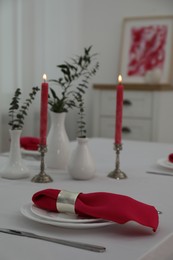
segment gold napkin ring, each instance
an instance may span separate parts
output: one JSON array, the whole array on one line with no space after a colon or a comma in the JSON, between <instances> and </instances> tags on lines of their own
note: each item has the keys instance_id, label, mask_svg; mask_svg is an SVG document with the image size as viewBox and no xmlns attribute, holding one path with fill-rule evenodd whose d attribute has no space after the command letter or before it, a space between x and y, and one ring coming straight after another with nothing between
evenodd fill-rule
<instances>
[{"instance_id":1,"label":"gold napkin ring","mask_svg":"<svg viewBox=\"0 0 173 260\"><path fill-rule=\"evenodd\" d=\"M74 213L75 215L75 202L79 194L80 193L75 192L65 191L66 190L61 190L59 194L58 195L56 203L56 205L58 212Z\"/></svg>"}]
</instances>

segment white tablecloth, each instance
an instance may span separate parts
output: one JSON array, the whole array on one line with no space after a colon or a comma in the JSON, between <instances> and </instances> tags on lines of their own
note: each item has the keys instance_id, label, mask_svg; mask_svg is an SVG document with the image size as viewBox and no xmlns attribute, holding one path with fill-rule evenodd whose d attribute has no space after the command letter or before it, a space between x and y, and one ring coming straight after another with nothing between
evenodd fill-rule
<instances>
[{"instance_id":1,"label":"white tablecloth","mask_svg":"<svg viewBox=\"0 0 173 260\"><path fill-rule=\"evenodd\" d=\"M29 231L44 235L102 245L107 249L105 253L96 253L29 238L24 238L0 233L0 255L2 260L9 259L24 260L38 259L36 260L48 259L52 260L59 259L67 260L76 259L99 259L110 260L114 259L121 260L134 260L139 259L173 232L173 208L172 204L173 192L173 177L147 174L145 170L154 169L167 170L157 165L158 158L166 158L168 154L173 152L173 145L157 143L152 143L129 141L124 141L123 146L123 150L120 156L121 168L127 175L129 179L121 180L115 180L107 177L107 174L114 169L115 163L115 153L113 149L113 140L109 139L89 139L89 146L96 164L97 174L94 179L86 181L78 181L71 179L68 173L47 169L45 170L55 180L51 183L45 184L40 184L32 183L30 179L14 180L0 179L0 227L5 227ZM67 229L39 223L35 222L24 217L20 212L20 207L25 204L31 201L32 195L37 191L46 188L55 188L76 191L88 192L101 191L125 194L143 202L153 205L164 213L160 217L160 223L156 234L150 229L133 222L129 222L124 225L116 224L109 226L90 229ZM37 174L39 171L40 162L35 160L26 160L27 165L31 168L31 177ZM8 159L6 156L0 156L0 165L1 169ZM71 145L71 149L75 148L76 143L74 141Z\"/></svg>"}]
</instances>

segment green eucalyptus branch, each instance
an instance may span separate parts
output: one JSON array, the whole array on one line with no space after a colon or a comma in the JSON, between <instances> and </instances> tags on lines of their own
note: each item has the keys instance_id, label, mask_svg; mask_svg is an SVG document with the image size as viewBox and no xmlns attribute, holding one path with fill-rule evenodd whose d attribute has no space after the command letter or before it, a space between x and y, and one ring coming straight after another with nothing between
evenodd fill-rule
<instances>
[{"instance_id":1,"label":"green eucalyptus branch","mask_svg":"<svg viewBox=\"0 0 173 260\"><path fill-rule=\"evenodd\" d=\"M77 136L81 138L85 138L86 136L87 131L86 130L85 114L84 103L83 96L79 94L77 99L77 96L76 98L78 102L78 117L79 117L77 121L78 127L78 131Z\"/></svg>"},{"instance_id":2,"label":"green eucalyptus branch","mask_svg":"<svg viewBox=\"0 0 173 260\"><path fill-rule=\"evenodd\" d=\"M92 54L92 56L90 53L92 46L88 47L90 48L84 48L84 54L80 56L76 56L75 58L72 58L70 62L64 62L64 64L58 65L57 66L61 71L62 75L63 76L58 79L52 79L48 81L53 83L59 87L61 87L61 95L57 96L56 92L50 87L50 91L49 98L48 102L50 106L50 110L57 113L64 112L68 112L70 108L71 109L78 106L77 105L75 95L76 94L82 91L81 89L87 88L88 80L91 76L96 69L97 71L98 65L99 67L98 61L94 66L93 64L96 54ZM78 89L76 86L76 90L71 91L72 86L76 84L80 85Z\"/></svg>"},{"instance_id":3,"label":"green eucalyptus branch","mask_svg":"<svg viewBox=\"0 0 173 260\"><path fill-rule=\"evenodd\" d=\"M12 101L10 104L9 113L9 117L10 119L8 124L11 126L11 130L20 129L22 129L24 124L24 120L27 115L28 110L37 93L40 89L37 87L33 87L31 93L29 93L29 97L25 100L21 106L20 105L21 92L20 88L17 88L12 99Z\"/></svg>"},{"instance_id":4,"label":"green eucalyptus branch","mask_svg":"<svg viewBox=\"0 0 173 260\"><path fill-rule=\"evenodd\" d=\"M66 112L73 108L79 108L78 116L79 114L79 120L77 121L79 130L78 134L81 136L86 136L86 131L85 127L86 125L85 121L84 104L83 95L85 94L89 84L89 81L93 75L94 76L99 68L99 63L95 60L97 55L96 53L92 54L91 53L92 46L84 49L83 55L72 58L70 62L63 62L65 63L57 66L61 71L62 75L58 80L54 79L48 80L55 84L59 87L61 87L61 93L59 97L54 89L50 88L48 103L50 107L50 110L57 113ZM74 84L75 88L71 89Z\"/></svg>"}]
</instances>

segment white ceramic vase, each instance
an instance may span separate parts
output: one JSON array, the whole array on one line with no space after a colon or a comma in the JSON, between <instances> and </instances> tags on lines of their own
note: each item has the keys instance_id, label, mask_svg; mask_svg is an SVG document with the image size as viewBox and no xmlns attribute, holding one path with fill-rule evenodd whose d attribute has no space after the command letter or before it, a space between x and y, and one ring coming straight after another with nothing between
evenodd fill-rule
<instances>
[{"instance_id":1,"label":"white ceramic vase","mask_svg":"<svg viewBox=\"0 0 173 260\"><path fill-rule=\"evenodd\" d=\"M71 177L75 179L82 180L87 180L93 178L95 175L96 169L94 161L91 155L90 148L89 150L88 143L88 138L77 138L77 144L76 148L72 151L70 159L68 165L68 171Z\"/></svg>"},{"instance_id":2,"label":"white ceramic vase","mask_svg":"<svg viewBox=\"0 0 173 260\"><path fill-rule=\"evenodd\" d=\"M48 168L52 168L60 170L64 170L67 169L67 166L69 158L69 148L70 150L69 143L69 139L66 132L65 125L66 112L61 113L57 113L50 111L51 120L51 124L47 139L47 148L48 150L45 156L45 161L46 165Z\"/></svg>"},{"instance_id":3,"label":"white ceramic vase","mask_svg":"<svg viewBox=\"0 0 173 260\"><path fill-rule=\"evenodd\" d=\"M23 160L21 155L20 142L20 138L22 130L10 130L10 148L9 159L7 165L3 168L1 172L3 174L1 175L3 178L10 179L20 179L25 178L29 176L29 170L27 166L25 164Z\"/></svg>"}]
</instances>

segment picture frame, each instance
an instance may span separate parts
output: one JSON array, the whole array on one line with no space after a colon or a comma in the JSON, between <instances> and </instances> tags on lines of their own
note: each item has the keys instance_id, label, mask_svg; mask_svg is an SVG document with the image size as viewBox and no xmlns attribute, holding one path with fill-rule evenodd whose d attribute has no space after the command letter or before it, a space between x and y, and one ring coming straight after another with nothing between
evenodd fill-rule
<instances>
[{"instance_id":1,"label":"picture frame","mask_svg":"<svg viewBox=\"0 0 173 260\"><path fill-rule=\"evenodd\" d=\"M122 76L124 83L137 84L171 84L173 72L173 16L158 16L154 17L133 17L125 18L123 22L121 44L121 52L119 66L120 64L119 71Z\"/></svg>"}]
</instances>

